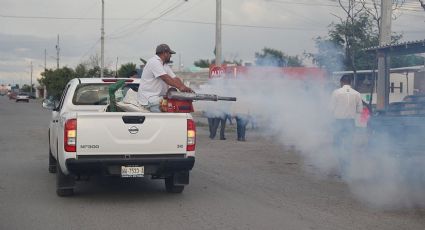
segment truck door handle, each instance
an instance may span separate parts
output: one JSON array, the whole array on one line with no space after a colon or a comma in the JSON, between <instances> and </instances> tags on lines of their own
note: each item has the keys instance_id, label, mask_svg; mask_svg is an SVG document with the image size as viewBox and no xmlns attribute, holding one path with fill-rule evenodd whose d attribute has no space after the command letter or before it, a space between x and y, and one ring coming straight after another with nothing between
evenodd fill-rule
<instances>
[{"instance_id":1,"label":"truck door handle","mask_svg":"<svg viewBox=\"0 0 425 230\"><path fill-rule=\"evenodd\" d=\"M143 124L145 120L145 116L123 116L122 118L124 123L127 124Z\"/></svg>"}]
</instances>

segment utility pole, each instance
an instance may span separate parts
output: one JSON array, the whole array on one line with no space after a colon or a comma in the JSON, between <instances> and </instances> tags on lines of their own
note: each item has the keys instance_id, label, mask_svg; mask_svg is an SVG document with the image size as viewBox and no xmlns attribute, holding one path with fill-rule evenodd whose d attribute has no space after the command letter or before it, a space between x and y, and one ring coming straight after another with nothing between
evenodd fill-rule
<instances>
[{"instance_id":1,"label":"utility pole","mask_svg":"<svg viewBox=\"0 0 425 230\"><path fill-rule=\"evenodd\" d=\"M47 55L47 51L48 50L44 49L44 71L48 70L47 69L46 64Z\"/></svg>"},{"instance_id":2,"label":"utility pole","mask_svg":"<svg viewBox=\"0 0 425 230\"><path fill-rule=\"evenodd\" d=\"M46 61L47 59L47 51L48 50L44 49L44 73L46 73L47 69ZM43 98L46 99L47 97L47 89L46 85L44 85Z\"/></svg>"},{"instance_id":3,"label":"utility pole","mask_svg":"<svg viewBox=\"0 0 425 230\"><path fill-rule=\"evenodd\" d=\"M389 54L378 50L378 69L377 92L377 109L379 110L386 109L389 103L389 95L390 61ZM391 28L392 6L392 0L381 0L381 23L379 41L380 46L386 45L391 43Z\"/></svg>"},{"instance_id":4,"label":"utility pole","mask_svg":"<svg viewBox=\"0 0 425 230\"><path fill-rule=\"evenodd\" d=\"M221 0L216 0L216 35L215 54L216 55L215 64L217 66L221 66L222 60L222 51L221 32L221 27L222 23L221 20L222 16L221 9Z\"/></svg>"},{"instance_id":5,"label":"utility pole","mask_svg":"<svg viewBox=\"0 0 425 230\"><path fill-rule=\"evenodd\" d=\"M31 97L33 92L32 91L32 81L33 69L33 65L31 60L30 67L31 65L30 78L30 95Z\"/></svg>"},{"instance_id":6,"label":"utility pole","mask_svg":"<svg viewBox=\"0 0 425 230\"><path fill-rule=\"evenodd\" d=\"M56 61L57 59L57 69L59 69L60 54L59 38L59 33L57 36L57 43L56 47L57 55Z\"/></svg>"},{"instance_id":7,"label":"utility pole","mask_svg":"<svg viewBox=\"0 0 425 230\"><path fill-rule=\"evenodd\" d=\"M118 62L119 58L118 60L118 56L117 55L116 64L116 68L115 77L118 78L118 74L117 70Z\"/></svg>"},{"instance_id":8,"label":"utility pole","mask_svg":"<svg viewBox=\"0 0 425 230\"><path fill-rule=\"evenodd\" d=\"M100 77L103 78L104 76L104 72L103 74L104 66L104 0L102 0L102 10L101 27L101 65L100 72L101 70Z\"/></svg>"}]
</instances>

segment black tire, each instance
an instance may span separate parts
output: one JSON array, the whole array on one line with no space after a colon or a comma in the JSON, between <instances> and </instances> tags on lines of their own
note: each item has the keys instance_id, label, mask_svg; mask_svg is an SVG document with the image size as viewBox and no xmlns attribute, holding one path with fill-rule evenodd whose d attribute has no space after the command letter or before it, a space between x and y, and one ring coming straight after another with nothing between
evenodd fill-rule
<instances>
[{"instance_id":1,"label":"black tire","mask_svg":"<svg viewBox=\"0 0 425 230\"><path fill-rule=\"evenodd\" d=\"M65 175L62 171L59 164L56 164L56 172L57 170L56 176L57 174L56 181L57 181L56 190L57 195L61 197L70 196L74 195L74 189L75 181L73 176L71 175Z\"/></svg>"},{"instance_id":2,"label":"black tire","mask_svg":"<svg viewBox=\"0 0 425 230\"><path fill-rule=\"evenodd\" d=\"M52 156L52 154L50 146L50 131L49 129L48 136L49 151L48 155L49 153L49 160L48 171L51 173L56 173L57 171L57 163L56 159Z\"/></svg>"},{"instance_id":3,"label":"black tire","mask_svg":"<svg viewBox=\"0 0 425 230\"><path fill-rule=\"evenodd\" d=\"M175 185L174 182L174 175L165 178L165 183L166 191L169 193L182 193L184 189L184 185Z\"/></svg>"},{"instance_id":4,"label":"black tire","mask_svg":"<svg viewBox=\"0 0 425 230\"><path fill-rule=\"evenodd\" d=\"M53 157L49 146L49 163L48 167L49 165L48 169L49 173L56 173L57 171L57 162L55 158Z\"/></svg>"},{"instance_id":5,"label":"black tire","mask_svg":"<svg viewBox=\"0 0 425 230\"><path fill-rule=\"evenodd\" d=\"M57 189L56 192L58 196L62 197L66 197L73 196L74 194L74 189Z\"/></svg>"}]
</instances>

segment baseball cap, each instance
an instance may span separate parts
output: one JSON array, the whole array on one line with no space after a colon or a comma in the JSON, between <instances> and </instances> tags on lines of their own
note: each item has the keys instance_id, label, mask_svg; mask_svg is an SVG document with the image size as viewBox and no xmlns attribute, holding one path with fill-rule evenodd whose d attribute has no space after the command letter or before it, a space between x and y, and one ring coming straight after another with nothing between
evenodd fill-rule
<instances>
[{"instance_id":1,"label":"baseball cap","mask_svg":"<svg viewBox=\"0 0 425 230\"><path fill-rule=\"evenodd\" d=\"M170 52L168 53L173 54L177 53L170 49L170 48L167 44L161 44L157 46L156 50L156 54L159 54L165 52Z\"/></svg>"}]
</instances>

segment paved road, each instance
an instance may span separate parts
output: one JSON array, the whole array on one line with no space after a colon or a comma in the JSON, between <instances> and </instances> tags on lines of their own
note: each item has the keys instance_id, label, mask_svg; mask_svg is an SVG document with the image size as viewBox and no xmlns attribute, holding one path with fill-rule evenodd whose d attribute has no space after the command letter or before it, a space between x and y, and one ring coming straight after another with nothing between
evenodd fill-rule
<instances>
[{"instance_id":1,"label":"paved road","mask_svg":"<svg viewBox=\"0 0 425 230\"><path fill-rule=\"evenodd\" d=\"M197 161L191 176L191 183L182 194L166 194L162 181L143 180L108 180L96 178L88 182L78 183L75 196L67 198L57 197L55 191L55 175L47 173L47 129L50 112L42 109L39 102L17 103L10 101L5 97L0 97L0 230L17 229L126 229L314 229L338 230L347 229L425 229L425 210L387 212L368 208L353 198L345 184L336 178L319 179L311 173L306 173L303 169L302 161L293 153L266 139L261 138L254 133L249 133L248 142L242 143L236 142L234 133L229 133L226 141L208 140L205 128L199 128Z\"/></svg>"}]
</instances>

